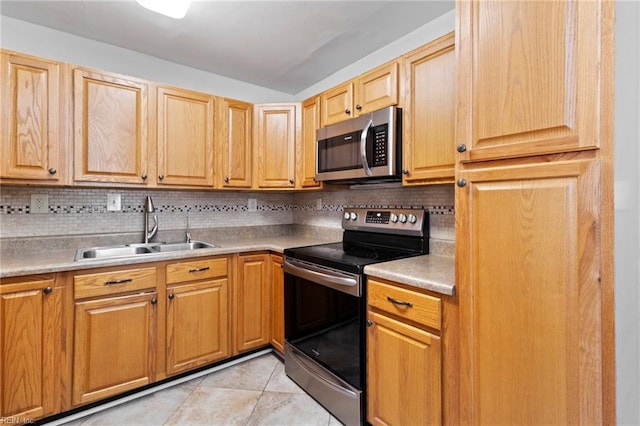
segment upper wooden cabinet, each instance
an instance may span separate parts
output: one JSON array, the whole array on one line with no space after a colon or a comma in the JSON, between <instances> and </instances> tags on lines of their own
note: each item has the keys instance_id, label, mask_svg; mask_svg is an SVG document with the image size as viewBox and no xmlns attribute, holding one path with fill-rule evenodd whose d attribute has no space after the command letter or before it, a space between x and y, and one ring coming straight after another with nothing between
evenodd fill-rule
<instances>
[{"instance_id":1,"label":"upper wooden cabinet","mask_svg":"<svg viewBox=\"0 0 640 426\"><path fill-rule=\"evenodd\" d=\"M223 188L250 188L252 184L252 111L253 107L251 104L231 99L223 98L218 100L216 121L217 135L217 155L220 159L219 174L220 178L217 185Z\"/></svg>"},{"instance_id":2,"label":"upper wooden cabinet","mask_svg":"<svg viewBox=\"0 0 640 426\"><path fill-rule=\"evenodd\" d=\"M157 172L159 185L175 185L212 187L214 175L214 96L182 89L159 86L157 92Z\"/></svg>"},{"instance_id":3,"label":"upper wooden cabinet","mask_svg":"<svg viewBox=\"0 0 640 426\"><path fill-rule=\"evenodd\" d=\"M147 183L149 175L148 164L149 155L148 108L149 83L145 81L119 75L79 68L73 70L74 126L74 182L126 183L143 185Z\"/></svg>"},{"instance_id":4,"label":"upper wooden cabinet","mask_svg":"<svg viewBox=\"0 0 640 426\"><path fill-rule=\"evenodd\" d=\"M613 88L604 80L613 66L612 51L606 50L612 33L607 27L611 12L605 2L593 1L569 1L543 2L527 1L501 2L464 1L457 3L458 26L457 31L461 42L457 49L459 120L457 130L466 150L461 156L461 161L470 161L580 150L600 146L600 102L613 93Z\"/></svg>"},{"instance_id":5,"label":"upper wooden cabinet","mask_svg":"<svg viewBox=\"0 0 640 426\"><path fill-rule=\"evenodd\" d=\"M399 82L399 62L395 61L383 65L345 83L321 93L321 122L322 126L336 123L362 114L398 104Z\"/></svg>"},{"instance_id":6,"label":"upper wooden cabinet","mask_svg":"<svg viewBox=\"0 0 640 426\"><path fill-rule=\"evenodd\" d=\"M300 131L300 104L267 104L255 105L254 124L255 134L254 169L257 173L255 185L258 188L273 188L277 189L290 188L295 188L296 169L295 164L295 150Z\"/></svg>"},{"instance_id":7,"label":"upper wooden cabinet","mask_svg":"<svg viewBox=\"0 0 640 426\"><path fill-rule=\"evenodd\" d=\"M2 158L0 165L0 178L10 179L6 183L35 180L40 184L67 184L67 162L66 124L68 120L66 90L66 64L7 51L0 52L2 66L1 97L2 114L0 118L0 139Z\"/></svg>"},{"instance_id":8,"label":"upper wooden cabinet","mask_svg":"<svg viewBox=\"0 0 640 426\"><path fill-rule=\"evenodd\" d=\"M405 91L403 105L403 184L408 185L453 182L455 173L455 41L454 33L450 33L412 52L405 57Z\"/></svg>"},{"instance_id":9,"label":"upper wooden cabinet","mask_svg":"<svg viewBox=\"0 0 640 426\"><path fill-rule=\"evenodd\" d=\"M316 189L321 187L321 183L315 179L316 167L316 131L320 126L320 97L316 96L305 100L302 104L302 136L299 140L298 149L296 150L297 158L296 164L297 164L298 175L297 182L301 188Z\"/></svg>"}]
</instances>

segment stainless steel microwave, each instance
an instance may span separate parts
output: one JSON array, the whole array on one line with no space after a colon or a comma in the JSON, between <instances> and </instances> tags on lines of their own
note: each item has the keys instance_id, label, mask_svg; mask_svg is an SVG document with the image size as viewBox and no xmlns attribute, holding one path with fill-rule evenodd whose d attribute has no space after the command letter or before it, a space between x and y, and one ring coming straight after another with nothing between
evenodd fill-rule
<instances>
[{"instance_id":1,"label":"stainless steel microwave","mask_svg":"<svg viewBox=\"0 0 640 426\"><path fill-rule=\"evenodd\" d=\"M384 109L365 114L346 121L318 129L316 133L316 180L340 183L355 183L401 181L401 136L402 132L401 123L401 109L396 107L389 107Z\"/></svg>"}]
</instances>

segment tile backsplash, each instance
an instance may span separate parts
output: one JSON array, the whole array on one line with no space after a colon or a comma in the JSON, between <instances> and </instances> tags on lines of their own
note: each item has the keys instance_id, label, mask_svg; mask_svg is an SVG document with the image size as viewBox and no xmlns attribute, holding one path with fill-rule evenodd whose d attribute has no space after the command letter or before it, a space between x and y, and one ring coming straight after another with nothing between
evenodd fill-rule
<instances>
[{"instance_id":1,"label":"tile backsplash","mask_svg":"<svg viewBox=\"0 0 640 426\"><path fill-rule=\"evenodd\" d=\"M144 200L147 194L152 197L158 218L160 230L184 230L187 226L187 216L190 229L293 224L340 228L341 212L345 207L403 207L426 208L431 214L431 238L454 241L454 185L439 185L434 186L409 188L376 186L369 189L344 189L307 192L267 192L190 191L68 188L8 186L0 187L0 238L11 238L120 233L142 233L144 214ZM49 213L30 213L31 194L48 195ZM121 194L121 211L107 211L107 197L109 193ZM249 211L248 202L249 198L256 199L257 205L255 211Z\"/></svg>"}]
</instances>

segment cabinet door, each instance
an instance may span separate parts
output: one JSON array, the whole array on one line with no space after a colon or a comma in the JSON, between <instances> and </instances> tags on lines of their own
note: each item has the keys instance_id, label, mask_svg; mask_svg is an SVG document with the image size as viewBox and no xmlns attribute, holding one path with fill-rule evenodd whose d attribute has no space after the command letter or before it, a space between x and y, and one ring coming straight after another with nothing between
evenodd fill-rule
<instances>
[{"instance_id":1,"label":"cabinet door","mask_svg":"<svg viewBox=\"0 0 640 426\"><path fill-rule=\"evenodd\" d=\"M403 181L405 185L452 182L454 178L455 160L455 65L454 34L451 33L409 54L405 59L406 95L404 102Z\"/></svg>"},{"instance_id":2,"label":"cabinet door","mask_svg":"<svg viewBox=\"0 0 640 426\"><path fill-rule=\"evenodd\" d=\"M354 88L355 110L356 115L363 114L394 105L398 103L399 84L398 77L399 64L395 61L377 68L366 73L357 78Z\"/></svg>"},{"instance_id":3,"label":"cabinet door","mask_svg":"<svg viewBox=\"0 0 640 426\"><path fill-rule=\"evenodd\" d=\"M179 285L168 289L167 320L167 375L176 374L225 358L230 355L229 351L228 314L228 282L226 278L190 284Z\"/></svg>"},{"instance_id":4,"label":"cabinet door","mask_svg":"<svg viewBox=\"0 0 640 426\"><path fill-rule=\"evenodd\" d=\"M613 61L613 3L597 1L559 1L555 2L517 1L463 1L457 6L459 43L457 47L458 71L458 140L468 148L462 159L468 161L579 150L601 146L601 128L606 126L602 121L601 102L608 102L613 90L612 73Z\"/></svg>"},{"instance_id":5,"label":"cabinet door","mask_svg":"<svg viewBox=\"0 0 640 426\"><path fill-rule=\"evenodd\" d=\"M262 188L295 188L295 151L296 141L299 136L299 114L297 114L298 104L266 104L257 106L257 111L255 115L257 122L256 151L257 187Z\"/></svg>"},{"instance_id":6,"label":"cabinet door","mask_svg":"<svg viewBox=\"0 0 640 426\"><path fill-rule=\"evenodd\" d=\"M73 74L74 106L74 181L140 184L145 184L147 180L148 146L148 86L146 82L127 77L83 69L75 69Z\"/></svg>"},{"instance_id":7,"label":"cabinet door","mask_svg":"<svg viewBox=\"0 0 640 426\"><path fill-rule=\"evenodd\" d=\"M456 256L461 328L461 364L466 371L461 376L461 412L463 424L603 424L603 361L601 340L602 326L602 294L598 248L599 198L597 183L599 165L597 160L577 160L550 162L546 156L539 163L523 164L463 171L459 177L466 180L466 186L456 188Z\"/></svg>"},{"instance_id":8,"label":"cabinet door","mask_svg":"<svg viewBox=\"0 0 640 426\"><path fill-rule=\"evenodd\" d=\"M228 99L224 99L218 110L220 111L219 124L221 143L220 155L221 159L221 169L222 181L221 186L225 188L250 188L252 184L252 105L247 103Z\"/></svg>"},{"instance_id":9,"label":"cabinet door","mask_svg":"<svg viewBox=\"0 0 640 426\"><path fill-rule=\"evenodd\" d=\"M9 53L3 51L1 55L2 67L2 96L0 100L2 105L1 132L2 161L0 161L0 178L35 180L56 183L63 181L65 174L66 157L64 126L66 117L64 98L61 93L64 89L63 84L64 64L52 61Z\"/></svg>"},{"instance_id":10,"label":"cabinet door","mask_svg":"<svg viewBox=\"0 0 640 426\"><path fill-rule=\"evenodd\" d=\"M367 420L373 425L434 425L441 424L441 345L439 337L386 316L368 310L368 320L372 322L367 331L368 345L367 355L368 405Z\"/></svg>"},{"instance_id":11,"label":"cabinet door","mask_svg":"<svg viewBox=\"0 0 640 426\"><path fill-rule=\"evenodd\" d=\"M353 106L354 84L350 81L334 88L327 90L320 95L321 101L321 122L322 126L326 126L332 124L343 121L354 116Z\"/></svg>"},{"instance_id":12,"label":"cabinet door","mask_svg":"<svg viewBox=\"0 0 640 426\"><path fill-rule=\"evenodd\" d=\"M192 186L212 187L214 172L213 143L214 115L214 101L212 96L180 89L158 87L157 144L157 162L158 184Z\"/></svg>"},{"instance_id":13,"label":"cabinet door","mask_svg":"<svg viewBox=\"0 0 640 426\"><path fill-rule=\"evenodd\" d=\"M60 381L61 355L63 351L63 291L51 279L20 282L0 285L0 391L0 419L15 418L16 422L6 421L17 424L52 414L58 409L61 396Z\"/></svg>"},{"instance_id":14,"label":"cabinet door","mask_svg":"<svg viewBox=\"0 0 640 426\"><path fill-rule=\"evenodd\" d=\"M238 256L238 267L237 280L234 291L235 315L235 341L236 351L240 352L269 344L271 340L270 335L271 318L270 279L269 263L270 259L268 254L252 254Z\"/></svg>"},{"instance_id":15,"label":"cabinet door","mask_svg":"<svg viewBox=\"0 0 640 426\"><path fill-rule=\"evenodd\" d=\"M155 366L156 313L157 296L155 292L107 298L75 303L75 344L74 353L72 403L78 405L99 400L154 382Z\"/></svg>"},{"instance_id":16,"label":"cabinet door","mask_svg":"<svg viewBox=\"0 0 640 426\"><path fill-rule=\"evenodd\" d=\"M297 180L302 188L320 188L322 184L315 179L316 167L316 131L320 126L320 97L314 97L306 100L302 104L302 136L300 145L297 151L298 157L298 168L299 176Z\"/></svg>"},{"instance_id":17,"label":"cabinet door","mask_svg":"<svg viewBox=\"0 0 640 426\"><path fill-rule=\"evenodd\" d=\"M271 343L277 351L284 355L284 272L282 268L283 258L278 255L271 255L271 308L272 312L271 335Z\"/></svg>"}]
</instances>

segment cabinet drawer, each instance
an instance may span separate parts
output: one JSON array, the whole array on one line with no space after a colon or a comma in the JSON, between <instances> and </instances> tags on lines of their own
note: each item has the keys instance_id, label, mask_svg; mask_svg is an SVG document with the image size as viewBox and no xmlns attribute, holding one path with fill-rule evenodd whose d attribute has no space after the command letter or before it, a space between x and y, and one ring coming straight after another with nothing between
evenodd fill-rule
<instances>
[{"instance_id":1,"label":"cabinet drawer","mask_svg":"<svg viewBox=\"0 0 640 426\"><path fill-rule=\"evenodd\" d=\"M386 284L373 280L368 280L368 305L401 318L407 319L439 330L441 326L441 302L439 298L415 292L391 285Z\"/></svg>"},{"instance_id":2,"label":"cabinet drawer","mask_svg":"<svg viewBox=\"0 0 640 426\"><path fill-rule=\"evenodd\" d=\"M153 288L156 287L156 267L150 267L148 268L143 268L124 270L78 275L74 277L74 297L77 299L121 293Z\"/></svg>"},{"instance_id":3,"label":"cabinet drawer","mask_svg":"<svg viewBox=\"0 0 640 426\"><path fill-rule=\"evenodd\" d=\"M227 276L228 274L228 259L226 257L221 258L184 262L176 263L167 265L166 270L166 284L172 284L182 282L204 279Z\"/></svg>"}]
</instances>

